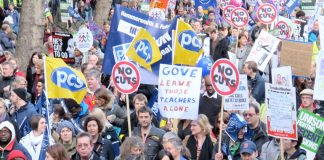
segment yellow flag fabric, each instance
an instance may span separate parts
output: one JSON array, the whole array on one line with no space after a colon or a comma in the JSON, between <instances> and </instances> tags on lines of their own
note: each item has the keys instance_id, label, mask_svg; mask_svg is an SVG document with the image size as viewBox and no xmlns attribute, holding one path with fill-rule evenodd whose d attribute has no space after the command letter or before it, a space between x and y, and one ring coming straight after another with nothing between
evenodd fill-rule
<instances>
[{"instance_id":1,"label":"yellow flag fabric","mask_svg":"<svg viewBox=\"0 0 324 160\"><path fill-rule=\"evenodd\" d=\"M175 39L175 43L173 51L173 56L174 56L173 60L173 64L181 64L186 65L195 66L198 59L203 52L203 47L202 43L200 39L197 35L192 29L190 25L181 20L178 20L176 33L174 39Z\"/></svg>"},{"instance_id":2,"label":"yellow flag fabric","mask_svg":"<svg viewBox=\"0 0 324 160\"><path fill-rule=\"evenodd\" d=\"M71 98L75 100L76 102L81 103L83 99L87 92L87 85L86 80L84 76L81 72L70 67L61 59L57 58L46 57L45 65L46 71L45 69L46 87L48 98Z\"/></svg>"},{"instance_id":3,"label":"yellow flag fabric","mask_svg":"<svg viewBox=\"0 0 324 160\"><path fill-rule=\"evenodd\" d=\"M152 72L151 65L162 59L162 56L159 48L156 41L155 40L149 32L143 28L141 28L138 32L136 36L133 40L126 54L128 58L129 58L136 62L140 65L145 68L149 71Z\"/></svg>"}]
</instances>

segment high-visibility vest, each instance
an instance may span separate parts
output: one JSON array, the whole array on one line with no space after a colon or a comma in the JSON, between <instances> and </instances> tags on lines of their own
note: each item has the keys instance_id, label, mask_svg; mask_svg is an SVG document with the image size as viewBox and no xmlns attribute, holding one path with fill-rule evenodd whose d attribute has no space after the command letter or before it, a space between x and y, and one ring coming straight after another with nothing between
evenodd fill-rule
<instances>
[{"instance_id":1,"label":"high-visibility vest","mask_svg":"<svg viewBox=\"0 0 324 160\"><path fill-rule=\"evenodd\" d=\"M21 7L22 6L23 0L0 0L0 6L3 8L8 8L10 3L13 2L15 7Z\"/></svg>"}]
</instances>

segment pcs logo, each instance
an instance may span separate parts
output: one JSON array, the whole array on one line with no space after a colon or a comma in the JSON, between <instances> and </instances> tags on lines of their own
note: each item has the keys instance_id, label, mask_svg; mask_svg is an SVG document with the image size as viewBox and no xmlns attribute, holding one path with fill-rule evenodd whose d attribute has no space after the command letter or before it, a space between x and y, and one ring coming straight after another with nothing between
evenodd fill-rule
<instances>
[{"instance_id":1,"label":"pcs logo","mask_svg":"<svg viewBox=\"0 0 324 160\"><path fill-rule=\"evenodd\" d=\"M191 30L185 30L187 31L182 31L179 35L178 40L181 46L186 49L192 51L198 52L200 51L202 47L202 43L198 36Z\"/></svg>"},{"instance_id":2,"label":"pcs logo","mask_svg":"<svg viewBox=\"0 0 324 160\"><path fill-rule=\"evenodd\" d=\"M140 40L136 42L134 46L135 48L135 50L138 56L145 60L146 63L150 63L152 60L152 48L149 41L147 40Z\"/></svg>"},{"instance_id":3,"label":"pcs logo","mask_svg":"<svg viewBox=\"0 0 324 160\"><path fill-rule=\"evenodd\" d=\"M76 92L86 88L86 85L84 81L69 68L67 67L59 67L52 72L51 77L52 82L58 86L69 90L73 92Z\"/></svg>"}]
</instances>

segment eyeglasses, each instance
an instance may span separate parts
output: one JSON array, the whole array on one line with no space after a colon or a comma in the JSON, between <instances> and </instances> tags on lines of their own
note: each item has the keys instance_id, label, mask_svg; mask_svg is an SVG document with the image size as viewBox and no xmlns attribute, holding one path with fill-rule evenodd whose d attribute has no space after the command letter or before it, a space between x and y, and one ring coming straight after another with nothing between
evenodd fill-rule
<instances>
[{"instance_id":1,"label":"eyeglasses","mask_svg":"<svg viewBox=\"0 0 324 160\"><path fill-rule=\"evenodd\" d=\"M250 116L248 117L252 117L256 114L247 113L243 113L244 118L245 117Z\"/></svg>"},{"instance_id":2,"label":"eyeglasses","mask_svg":"<svg viewBox=\"0 0 324 160\"><path fill-rule=\"evenodd\" d=\"M224 120L223 123L226 124L229 122L226 120ZM217 123L220 124L222 122L218 120Z\"/></svg>"}]
</instances>

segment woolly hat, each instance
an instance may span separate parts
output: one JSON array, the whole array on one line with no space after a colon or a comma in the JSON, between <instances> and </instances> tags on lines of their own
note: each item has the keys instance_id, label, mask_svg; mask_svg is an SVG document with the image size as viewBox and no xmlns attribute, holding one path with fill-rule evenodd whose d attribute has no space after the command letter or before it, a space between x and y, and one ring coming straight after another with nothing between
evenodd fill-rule
<instances>
[{"instance_id":1,"label":"woolly hat","mask_svg":"<svg viewBox=\"0 0 324 160\"><path fill-rule=\"evenodd\" d=\"M27 156L21 151L19 150L14 150L10 152L7 157L7 160L13 160L17 158L20 158L24 160L28 160Z\"/></svg>"},{"instance_id":2,"label":"woolly hat","mask_svg":"<svg viewBox=\"0 0 324 160\"><path fill-rule=\"evenodd\" d=\"M56 130L57 133L60 134L62 129L65 128L67 128L71 130L72 132L73 137L75 134L75 130L73 125L70 121L64 120L61 122L60 121Z\"/></svg>"},{"instance_id":3,"label":"woolly hat","mask_svg":"<svg viewBox=\"0 0 324 160\"><path fill-rule=\"evenodd\" d=\"M27 102L27 93L26 89L20 88L16 88L12 90L14 91L13 92L20 98L26 102Z\"/></svg>"}]
</instances>

